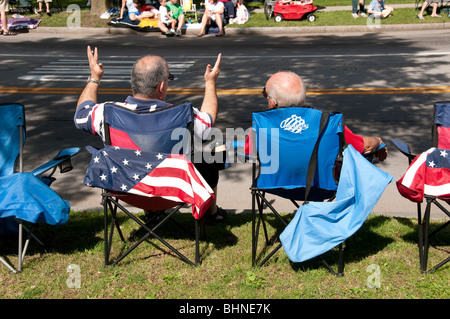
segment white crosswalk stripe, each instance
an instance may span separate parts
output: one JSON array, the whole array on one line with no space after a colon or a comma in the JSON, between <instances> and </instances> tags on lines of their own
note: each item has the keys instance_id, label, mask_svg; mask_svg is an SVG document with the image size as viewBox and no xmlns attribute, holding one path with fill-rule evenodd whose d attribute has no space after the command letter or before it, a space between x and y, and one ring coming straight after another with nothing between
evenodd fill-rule
<instances>
[{"instance_id":1,"label":"white crosswalk stripe","mask_svg":"<svg viewBox=\"0 0 450 319\"><path fill-rule=\"evenodd\" d=\"M45 65L36 68L30 71L25 75L17 77L21 80L38 81L85 81L90 74L89 67L85 59L59 59L61 60L51 62ZM131 70L135 60L110 59L108 60L102 60L101 62L105 71L102 81L113 82L129 82ZM181 75L194 65L195 61L168 61L170 72L176 77Z\"/></svg>"}]
</instances>

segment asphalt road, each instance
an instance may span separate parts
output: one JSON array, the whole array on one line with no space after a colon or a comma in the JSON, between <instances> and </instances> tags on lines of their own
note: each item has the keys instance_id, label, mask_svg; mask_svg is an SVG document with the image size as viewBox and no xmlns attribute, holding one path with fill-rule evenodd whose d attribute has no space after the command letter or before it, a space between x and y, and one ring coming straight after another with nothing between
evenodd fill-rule
<instances>
[{"instance_id":1,"label":"asphalt road","mask_svg":"<svg viewBox=\"0 0 450 319\"><path fill-rule=\"evenodd\" d=\"M176 79L170 83L168 101L175 103L190 99L197 107L201 105L202 77L207 63L213 64L218 53L222 53L223 57L218 88L220 111L217 127L225 133L227 129L248 129L252 112L266 108L265 100L260 93L268 76L280 70L290 69L301 75L307 84L309 104L326 110L343 112L346 124L355 132L365 135L380 135L389 145L389 160L377 166L399 179L407 167L407 160L388 142L391 137L409 142L415 152L420 152L430 147L430 123L432 106L435 101L450 100L450 55L449 30L434 31L370 32L342 32L322 34L278 34L228 35L224 38L185 36L178 38L165 38L156 33L146 34L122 34L108 35L88 32L59 33L31 32L12 37L3 37L0 54L3 61L0 67L0 91L2 103L12 101L26 105L27 130L28 134L25 150L25 168L30 169L50 158L62 147L80 146L84 150L74 158L74 170L58 178L52 187L77 210L100 208L100 191L83 185L84 174L90 157L84 149L85 145L102 146L99 138L77 131L73 124L73 115L78 97L89 73L85 52L87 45L97 46L106 69L99 100L123 100L129 93L129 69L138 57L147 54L159 54L165 56ZM240 213L251 209L250 182L250 164L237 163L220 174L218 204L230 212ZM394 182L389 185L373 212L380 214L416 217L415 205L399 195ZM295 210L288 201L275 200L283 212ZM445 215L435 214L439 219Z\"/></svg>"}]
</instances>

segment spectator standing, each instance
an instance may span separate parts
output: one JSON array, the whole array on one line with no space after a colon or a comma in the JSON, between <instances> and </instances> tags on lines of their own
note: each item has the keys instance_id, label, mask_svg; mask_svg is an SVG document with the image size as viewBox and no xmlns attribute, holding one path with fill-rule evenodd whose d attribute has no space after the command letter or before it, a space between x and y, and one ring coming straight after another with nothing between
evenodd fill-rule
<instances>
[{"instance_id":1,"label":"spectator standing","mask_svg":"<svg viewBox=\"0 0 450 319\"><path fill-rule=\"evenodd\" d=\"M441 17L441 16L437 14L437 12L438 2L441 0L425 0L423 4L420 12L417 16L417 18L423 20L423 13L430 3L432 2L432 7L433 5L431 17Z\"/></svg>"},{"instance_id":2,"label":"spectator standing","mask_svg":"<svg viewBox=\"0 0 450 319\"><path fill-rule=\"evenodd\" d=\"M365 12L365 0L352 0L352 17L356 19L357 18L360 16L363 17L367 17L367 15Z\"/></svg>"},{"instance_id":3,"label":"spectator standing","mask_svg":"<svg viewBox=\"0 0 450 319\"><path fill-rule=\"evenodd\" d=\"M2 34L6 36L12 35L16 35L16 33L14 32L9 31L7 24L7 16L6 12L10 11L9 10L9 4L8 0L0 0L0 19L2 24L2 28L1 33Z\"/></svg>"}]
</instances>

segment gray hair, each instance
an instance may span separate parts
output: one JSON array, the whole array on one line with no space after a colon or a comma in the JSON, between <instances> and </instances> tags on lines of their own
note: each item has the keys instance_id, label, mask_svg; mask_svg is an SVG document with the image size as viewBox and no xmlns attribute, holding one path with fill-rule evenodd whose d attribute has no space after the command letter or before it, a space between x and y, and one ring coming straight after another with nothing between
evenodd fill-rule
<instances>
[{"instance_id":1,"label":"gray hair","mask_svg":"<svg viewBox=\"0 0 450 319\"><path fill-rule=\"evenodd\" d=\"M162 57L154 55L149 55L151 56L146 56L137 60L133 66L131 74L131 78L130 82L133 95L139 94L148 97L152 96L157 86L168 79L168 69L166 60Z\"/></svg>"},{"instance_id":2,"label":"gray hair","mask_svg":"<svg viewBox=\"0 0 450 319\"><path fill-rule=\"evenodd\" d=\"M286 71L281 73L285 76L281 77L280 76L273 78L268 88L266 88L268 95L272 98L276 100L278 107L283 107L304 106L306 99L306 87L302 79L298 75L290 71Z\"/></svg>"}]
</instances>

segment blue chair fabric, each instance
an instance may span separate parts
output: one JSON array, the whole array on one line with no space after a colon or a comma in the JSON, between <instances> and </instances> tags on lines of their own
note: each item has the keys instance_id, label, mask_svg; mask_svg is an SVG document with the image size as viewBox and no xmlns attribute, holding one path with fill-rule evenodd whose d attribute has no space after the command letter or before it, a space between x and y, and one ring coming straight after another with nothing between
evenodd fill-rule
<instances>
[{"instance_id":1,"label":"blue chair fabric","mask_svg":"<svg viewBox=\"0 0 450 319\"><path fill-rule=\"evenodd\" d=\"M263 214L263 205L267 205L283 224L284 229L279 236L280 244L267 254L259 265L263 265L282 246L293 262L300 262L319 256L327 268L337 276L343 276L343 244L364 222L392 177L379 170L350 146L345 145L343 133L343 117L341 113L326 112L306 107L288 107L253 113L252 120L253 143L258 161L253 164L252 203L253 218L252 229L252 263L255 264L257 257L259 229L262 223L267 246L269 242ZM297 212L292 220L288 223L265 197L267 193L289 199L296 205ZM322 255L337 245L339 249L338 268L336 272L325 260ZM368 167L376 171L376 178L365 186L357 173ZM355 193L358 186L366 196L366 200L361 203ZM372 188L379 183L380 187L375 195L366 195ZM346 175L344 185L340 186L343 171ZM342 163L348 153L347 164ZM304 201L300 206L296 201Z\"/></svg>"},{"instance_id":2,"label":"blue chair fabric","mask_svg":"<svg viewBox=\"0 0 450 319\"><path fill-rule=\"evenodd\" d=\"M23 172L23 149L26 139L25 107L16 103L0 104L0 221L3 225L0 229L6 232L14 232L19 234L18 263L17 269L0 257L0 261L12 271L16 273L21 271L23 261L30 238L34 238L41 243L32 233L34 225L41 222L53 225L61 225L68 221L70 205L48 186L56 179L52 176L59 166L61 174L72 170L71 158L81 150L77 147L62 150L54 158L30 172ZM23 221L33 224L28 231L28 238L22 247L22 237Z\"/></svg>"}]
</instances>

